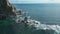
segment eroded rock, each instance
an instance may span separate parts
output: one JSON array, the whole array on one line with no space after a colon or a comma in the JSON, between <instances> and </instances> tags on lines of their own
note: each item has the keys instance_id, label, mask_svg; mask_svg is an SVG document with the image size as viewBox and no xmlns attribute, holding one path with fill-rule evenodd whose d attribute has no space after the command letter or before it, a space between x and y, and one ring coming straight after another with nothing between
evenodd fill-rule
<instances>
[{"instance_id":1,"label":"eroded rock","mask_svg":"<svg viewBox=\"0 0 60 34\"><path fill-rule=\"evenodd\" d=\"M16 8L10 4L8 0L0 0L0 9L1 13L0 14L9 15L14 15L14 13L16 10Z\"/></svg>"}]
</instances>

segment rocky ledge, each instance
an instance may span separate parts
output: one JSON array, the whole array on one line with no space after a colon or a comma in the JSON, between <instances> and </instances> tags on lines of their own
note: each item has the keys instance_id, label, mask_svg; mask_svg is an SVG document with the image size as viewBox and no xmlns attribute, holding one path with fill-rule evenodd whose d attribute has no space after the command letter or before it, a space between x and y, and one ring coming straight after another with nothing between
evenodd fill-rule
<instances>
[{"instance_id":1,"label":"rocky ledge","mask_svg":"<svg viewBox=\"0 0 60 34\"><path fill-rule=\"evenodd\" d=\"M5 18L10 15L15 15L15 13L14 13L16 10L16 8L10 4L8 0L0 0L0 19L4 18L5 16Z\"/></svg>"}]
</instances>

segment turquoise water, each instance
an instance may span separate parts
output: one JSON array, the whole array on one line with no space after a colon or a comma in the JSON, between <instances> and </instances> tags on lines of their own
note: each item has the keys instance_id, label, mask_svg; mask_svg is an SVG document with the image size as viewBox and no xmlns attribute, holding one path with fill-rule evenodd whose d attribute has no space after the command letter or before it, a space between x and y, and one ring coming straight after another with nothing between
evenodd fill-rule
<instances>
[{"instance_id":1,"label":"turquoise water","mask_svg":"<svg viewBox=\"0 0 60 34\"><path fill-rule=\"evenodd\" d=\"M28 12L27 15L31 16L31 19L34 19L40 21L41 23L48 24L59 24L60 26L60 4L12 4L18 9L22 9L22 11L24 11Z\"/></svg>"}]
</instances>

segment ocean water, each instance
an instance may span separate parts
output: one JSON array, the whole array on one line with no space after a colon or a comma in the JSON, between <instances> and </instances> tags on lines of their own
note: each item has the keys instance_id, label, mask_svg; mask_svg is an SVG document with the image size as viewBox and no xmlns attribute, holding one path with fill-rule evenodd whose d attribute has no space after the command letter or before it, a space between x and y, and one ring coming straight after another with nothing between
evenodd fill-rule
<instances>
[{"instance_id":1,"label":"ocean water","mask_svg":"<svg viewBox=\"0 0 60 34\"><path fill-rule=\"evenodd\" d=\"M39 23L41 24L34 25L36 24L32 24L35 26L31 26L27 29L25 29L24 34L60 34L60 4L12 4L18 9L22 9L23 12L28 12L27 15L27 16L31 16L31 19L35 20L40 21ZM24 31L19 32L20 31L20 30L19 28L17 32L21 33L20 34ZM23 27L22 29L24 29ZM33 29L33 27L34 27L34 28ZM47 30L46 31L46 29L47 29Z\"/></svg>"},{"instance_id":2,"label":"ocean water","mask_svg":"<svg viewBox=\"0 0 60 34\"><path fill-rule=\"evenodd\" d=\"M18 9L22 9L22 11L27 12L28 12L27 15L31 17L31 19L37 20L44 24L51 24L49 25L53 24L56 25L54 24L60 25L60 4L12 4Z\"/></svg>"}]
</instances>

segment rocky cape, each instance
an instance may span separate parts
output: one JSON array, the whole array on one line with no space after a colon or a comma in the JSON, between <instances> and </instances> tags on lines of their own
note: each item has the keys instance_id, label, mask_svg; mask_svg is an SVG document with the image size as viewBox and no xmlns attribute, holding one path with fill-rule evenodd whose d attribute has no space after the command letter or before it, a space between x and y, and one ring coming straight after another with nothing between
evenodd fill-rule
<instances>
[{"instance_id":1,"label":"rocky cape","mask_svg":"<svg viewBox=\"0 0 60 34\"><path fill-rule=\"evenodd\" d=\"M8 0L0 0L0 18L4 18L3 17L11 15L15 15L16 8L13 6L12 7L12 3L11 5Z\"/></svg>"}]
</instances>

